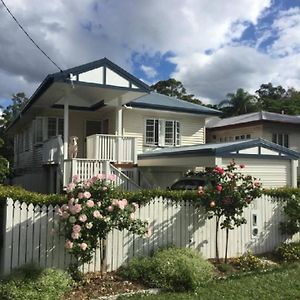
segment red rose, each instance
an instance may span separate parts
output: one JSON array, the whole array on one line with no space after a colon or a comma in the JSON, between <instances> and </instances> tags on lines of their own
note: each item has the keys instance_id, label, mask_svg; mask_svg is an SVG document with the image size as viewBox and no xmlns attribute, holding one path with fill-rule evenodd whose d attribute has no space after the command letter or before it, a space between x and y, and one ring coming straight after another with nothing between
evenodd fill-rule
<instances>
[{"instance_id":1,"label":"red rose","mask_svg":"<svg viewBox=\"0 0 300 300\"><path fill-rule=\"evenodd\" d=\"M217 184L216 188L219 194L220 192L221 194L222 189L222 185L221 184Z\"/></svg>"}]
</instances>

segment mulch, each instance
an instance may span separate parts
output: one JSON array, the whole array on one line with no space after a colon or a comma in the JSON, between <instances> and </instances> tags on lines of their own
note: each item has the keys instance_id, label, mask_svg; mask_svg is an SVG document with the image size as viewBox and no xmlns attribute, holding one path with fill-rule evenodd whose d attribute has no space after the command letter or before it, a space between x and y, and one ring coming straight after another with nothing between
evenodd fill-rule
<instances>
[{"instance_id":1,"label":"mulch","mask_svg":"<svg viewBox=\"0 0 300 300\"><path fill-rule=\"evenodd\" d=\"M75 288L64 297L63 300L77 300L96 299L100 297L106 296L110 296L119 294L128 293L144 290L145 288L142 284L134 283L129 281L125 281L114 272L113 272L102 275L99 273L91 273L86 275L84 282Z\"/></svg>"}]
</instances>

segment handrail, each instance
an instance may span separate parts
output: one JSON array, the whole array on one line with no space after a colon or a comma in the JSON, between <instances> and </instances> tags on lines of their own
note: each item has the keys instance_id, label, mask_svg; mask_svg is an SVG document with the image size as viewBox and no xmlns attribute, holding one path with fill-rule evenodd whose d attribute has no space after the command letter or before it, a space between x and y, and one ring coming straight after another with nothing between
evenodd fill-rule
<instances>
[{"instance_id":1,"label":"handrail","mask_svg":"<svg viewBox=\"0 0 300 300\"><path fill-rule=\"evenodd\" d=\"M141 189L141 187L137 184L129 177L122 172L117 168L111 164L110 165L111 169L118 173L118 175L129 182L138 189Z\"/></svg>"},{"instance_id":2,"label":"handrail","mask_svg":"<svg viewBox=\"0 0 300 300\"><path fill-rule=\"evenodd\" d=\"M119 138L134 138L136 137L122 135L118 135L102 134L95 134L87 136L87 138L95 136L102 136L106 137Z\"/></svg>"}]
</instances>

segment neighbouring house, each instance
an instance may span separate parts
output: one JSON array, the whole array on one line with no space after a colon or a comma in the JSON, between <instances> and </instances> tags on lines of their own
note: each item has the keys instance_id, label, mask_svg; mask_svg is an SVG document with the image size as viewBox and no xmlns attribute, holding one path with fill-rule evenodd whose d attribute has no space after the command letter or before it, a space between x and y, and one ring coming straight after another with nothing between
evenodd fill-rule
<instances>
[{"instance_id":1,"label":"neighbouring house","mask_svg":"<svg viewBox=\"0 0 300 300\"><path fill-rule=\"evenodd\" d=\"M258 138L262 138L264 139L298 152L300 151L300 116L294 116L269 112L263 111L251 113L222 119L214 118L208 121L206 125L206 133L207 143L225 142L229 142L249 139ZM298 176L300 172L298 168Z\"/></svg>"},{"instance_id":2,"label":"neighbouring house","mask_svg":"<svg viewBox=\"0 0 300 300\"><path fill-rule=\"evenodd\" d=\"M144 83L110 61L105 58L100 60L53 74L47 76L32 96L27 104L8 128L8 132L14 136L14 168L16 176L13 180L13 184L18 184L28 189L43 192L59 192L71 179L74 174L79 174L82 180L87 179L100 172L108 172L116 174L120 184L129 189L137 187L140 183L139 154L161 148L173 148L188 145L197 145L205 143L205 121L207 117L219 115L219 111L174 98L151 92L149 86ZM71 159L68 155L69 141L72 136L78 137L77 146L78 154L76 159ZM144 180L144 185L152 185Z\"/></svg>"}]
</instances>

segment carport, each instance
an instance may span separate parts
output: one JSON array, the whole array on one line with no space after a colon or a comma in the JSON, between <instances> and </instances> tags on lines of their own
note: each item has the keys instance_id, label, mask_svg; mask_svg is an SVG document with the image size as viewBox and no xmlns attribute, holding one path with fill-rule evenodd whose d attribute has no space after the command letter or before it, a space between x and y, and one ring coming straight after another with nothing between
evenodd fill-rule
<instances>
[{"instance_id":1,"label":"carport","mask_svg":"<svg viewBox=\"0 0 300 300\"><path fill-rule=\"evenodd\" d=\"M297 187L297 170L300 153L262 139L253 139L249 140L211 144L203 144L188 146L159 149L138 155L138 165L141 172L141 185L165 188L184 175L189 170L206 167L213 167L217 165L225 167L234 159L237 164L245 164L245 168L241 170L246 174L252 175L261 181L264 188L271 188L287 186Z\"/></svg>"}]
</instances>

